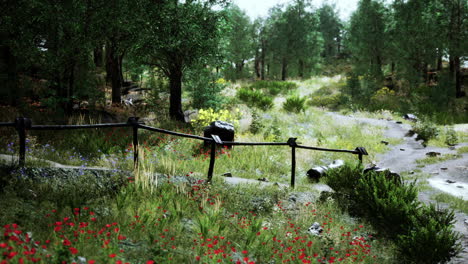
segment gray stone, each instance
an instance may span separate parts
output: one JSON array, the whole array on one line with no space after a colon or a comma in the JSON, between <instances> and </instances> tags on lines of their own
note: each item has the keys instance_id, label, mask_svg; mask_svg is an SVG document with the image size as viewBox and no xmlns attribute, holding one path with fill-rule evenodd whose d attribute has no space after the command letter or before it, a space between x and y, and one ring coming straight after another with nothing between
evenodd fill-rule
<instances>
[{"instance_id":1,"label":"gray stone","mask_svg":"<svg viewBox=\"0 0 468 264\"><path fill-rule=\"evenodd\" d=\"M323 231L323 229L318 222L314 222L311 227L308 228L308 232L311 233L311 234L316 236L320 236L320 235Z\"/></svg>"}]
</instances>

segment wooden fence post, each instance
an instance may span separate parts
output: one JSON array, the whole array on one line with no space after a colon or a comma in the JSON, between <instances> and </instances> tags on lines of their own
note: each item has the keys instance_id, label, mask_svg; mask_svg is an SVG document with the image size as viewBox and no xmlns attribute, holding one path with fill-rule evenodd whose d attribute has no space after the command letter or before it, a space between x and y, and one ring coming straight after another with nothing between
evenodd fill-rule
<instances>
[{"instance_id":1,"label":"wooden fence post","mask_svg":"<svg viewBox=\"0 0 468 264\"><path fill-rule=\"evenodd\" d=\"M133 133L133 139L134 157L134 168L135 170L138 169L139 155L138 151L139 152L138 133L138 121L139 117L129 117L127 123L132 125Z\"/></svg>"},{"instance_id":2,"label":"wooden fence post","mask_svg":"<svg viewBox=\"0 0 468 264\"><path fill-rule=\"evenodd\" d=\"M213 175L215 162L216 146L216 142L212 140L211 145L210 161L208 173L208 177L207 182L211 182Z\"/></svg>"},{"instance_id":3,"label":"wooden fence post","mask_svg":"<svg viewBox=\"0 0 468 264\"><path fill-rule=\"evenodd\" d=\"M25 165L26 142L26 129L32 128L31 127L31 120L28 118L23 117L19 117L15 119L15 127L19 135L20 146L19 151L19 166L22 167Z\"/></svg>"},{"instance_id":4,"label":"wooden fence post","mask_svg":"<svg viewBox=\"0 0 468 264\"><path fill-rule=\"evenodd\" d=\"M295 182L296 164L296 151L297 141L296 143L297 138L289 138L287 142L288 144L291 148L291 187L294 188L295 186Z\"/></svg>"}]
</instances>

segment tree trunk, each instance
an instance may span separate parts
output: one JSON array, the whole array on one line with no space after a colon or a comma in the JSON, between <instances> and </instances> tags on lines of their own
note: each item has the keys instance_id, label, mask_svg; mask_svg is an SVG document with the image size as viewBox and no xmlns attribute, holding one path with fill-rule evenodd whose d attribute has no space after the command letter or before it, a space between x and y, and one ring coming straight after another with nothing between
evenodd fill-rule
<instances>
[{"instance_id":1,"label":"tree trunk","mask_svg":"<svg viewBox=\"0 0 468 264\"><path fill-rule=\"evenodd\" d=\"M456 98L460 98L464 96L464 94L462 91L461 86L462 88L461 77L461 68L460 57L456 57L454 60L455 76L455 82Z\"/></svg>"},{"instance_id":2,"label":"tree trunk","mask_svg":"<svg viewBox=\"0 0 468 264\"><path fill-rule=\"evenodd\" d=\"M437 60L437 71L439 71L439 73L442 69L442 57L440 54Z\"/></svg>"},{"instance_id":3,"label":"tree trunk","mask_svg":"<svg viewBox=\"0 0 468 264\"><path fill-rule=\"evenodd\" d=\"M121 96L122 76L120 63L120 59L117 53L117 51L114 43L110 43L107 47L106 54L106 64L107 78L110 79L112 87L112 103L121 104Z\"/></svg>"},{"instance_id":4,"label":"tree trunk","mask_svg":"<svg viewBox=\"0 0 468 264\"><path fill-rule=\"evenodd\" d=\"M301 58L298 63L299 68L298 70L298 74L301 79L304 77L304 62Z\"/></svg>"},{"instance_id":5,"label":"tree trunk","mask_svg":"<svg viewBox=\"0 0 468 264\"><path fill-rule=\"evenodd\" d=\"M95 67L102 67L103 65L103 49L101 45L100 45L96 47L93 52L93 56Z\"/></svg>"},{"instance_id":6,"label":"tree trunk","mask_svg":"<svg viewBox=\"0 0 468 264\"><path fill-rule=\"evenodd\" d=\"M261 61L261 80L265 80L265 47L266 45L265 40L262 40Z\"/></svg>"},{"instance_id":7,"label":"tree trunk","mask_svg":"<svg viewBox=\"0 0 468 264\"><path fill-rule=\"evenodd\" d=\"M171 118L178 121L185 122L184 114L182 110L182 71L181 67L175 67L170 70L169 74L170 98L170 106L169 113Z\"/></svg>"},{"instance_id":8,"label":"tree trunk","mask_svg":"<svg viewBox=\"0 0 468 264\"><path fill-rule=\"evenodd\" d=\"M257 48L256 50L255 58L254 63L254 65L256 77L256 79L260 79L261 75L260 70L260 63L259 52Z\"/></svg>"},{"instance_id":9,"label":"tree trunk","mask_svg":"<svg viewBox=\"0 0 468 264\"><path fill-rule=\"evenodd\" d=\"M287 62L286 58L283 58L282 61L281 79L283 81L285 81L287 77Z\"/></svg>"}]
</instances>

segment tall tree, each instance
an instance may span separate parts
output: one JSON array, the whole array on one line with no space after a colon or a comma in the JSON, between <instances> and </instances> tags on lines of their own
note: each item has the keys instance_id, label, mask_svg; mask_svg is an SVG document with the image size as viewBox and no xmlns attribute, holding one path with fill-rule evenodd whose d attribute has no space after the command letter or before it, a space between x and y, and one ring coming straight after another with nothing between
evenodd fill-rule
<instances>
[{"instance_id":1,"label":"tall tree","mask_svg":"<svg viewBox=\"0 0 468 264\"><path fill-rule=\"evenodd\" d=\"M297 63L297 72L299 77L303 77L306 64L311 61L315 60L321 52L322 44L320 35L318 32L318 18L314 13L310 12L311 7L308 1L301 0L296 0L283 11L281 6L277 6L270 11L270 16L267 21L269 28L269 39L268 46L270 51L273 55L281 64L281 79L284 80L288 77L288 68L290 64Z\"/></svg>"},{"instance_id":2,"label":"tall tree","mask_svg":"<svg viewBox=\"0 0 468 264\"><path fill-rule=\"evenodd\" d=\"M146 64L157 67L162 70L165 75L169 80L170 94L170 105L169 114L174 120L184 121L184 115L182 109L182 79L184 71L186 68L199 62L204 57L214 56L217 51L220 32L219 33L218 25L222 17L219 12L213 10L213 6L217 4L221 4L225 1L174 1L148 1L143 9L141 16L145 17L146 24L142 29L140 40L135 49Z\"/></svg>"},{"instance_id":3,"label":"tall tree","mask_svg":"<svg viewBox=\"0 0 468 264\"><path fill-rule=\"evenodd\" d=\"M249 18L244 11L242 11L237 5L231 5L226 11L229 29L227 32L227 39L226 56L229 63L234 65L235 67L236 78L242 78L245 64L247 60L253 57L254 48L253 39L253 26Z\"/></svg>"},{"instance_id":4,"label":"tall tree","mask_svg":"<svg viewBox=\"0 0 468 264\"><path fill-rule=\"evenodd\" d=\"M320 31L322 35L323 39L323 44L324 48L322 54L323 57L328 59L340 54L341 42L342 37L341 35L342 27L342 23L339 18L334 5L327 4L323 4L317 11L319 16L320 22Z\"/></svg>"},{"instance_id":5,"label":"tall tree","mask_svg":"<svg viewBox=\"0 0 468 264\"><path fill-rule=\"evenodd\" d=\"M378 79L382 79L382 69L386 47L386 38L387 40L385 20L386 12L383 2L374 0L362 0L358 2L358 7L351 17L348 35L348 47L351 51L356 71L360 74L369 74Z\"/></svg>"}]
</instances>

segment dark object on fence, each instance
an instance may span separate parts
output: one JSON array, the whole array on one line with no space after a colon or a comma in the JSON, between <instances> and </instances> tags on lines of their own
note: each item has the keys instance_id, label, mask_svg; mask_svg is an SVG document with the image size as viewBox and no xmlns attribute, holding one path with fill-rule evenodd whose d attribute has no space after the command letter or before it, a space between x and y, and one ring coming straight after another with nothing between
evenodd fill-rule
<instances>
[{"instance_id":1,"label":"dark object on fence","mask_svg":"<svg viewBox=\"0 0 468 264\"><path fill-rule=\"evenodd\" d=\"M386 177L388 180L392 180L396 183L398 184L402 184L401 177L399 174L387 168L381 168L377 166L372 166L374 167L369 167L365 169L364 169L363 173L364 175L368 175L370 172L374 172L379 174L384 173Z\"/></svg>"},{"instance_id":2,"label":"dark object on fence","mask_svg":"<svg viewBox=\"0 0 468 264\"><path fill-rule=\"evenodd\" d=\"M414 114L406 114L402 117L406 120L412 121L414 122L418 121L417 115L416 117Z\"/></svg>"},{"instance_id":3,"label":"dark object on fence","mask_svg":"<svg viewBox=\"0 0 468 264\"><path fill-rule=\"evenodd\" d=\"M340 167L344 165L344 161L342 160L336 160L327 166L318 166L311 169L307 171L307 175L310 181L314 182L318 182L320 178L326 175L326 173L328 170Z\"/></svg>"},{"instance_id":4,"label":"dark object on fence","mask_svg":"<svg viewBox=\"0 0 468 264\"><path fill-rule=\"evenodd\" d=\"M139 150L138 145L139 147L138 140L138 129L139 121L138 123L139 117L129 117L127 123L128 124L132 125L133 131L133 135L134 161L134 169L137 169L138 167L138 160Z\"/></svg>"},{"instance_id":5,"label":"dark object on fence","mask_svg":"<svg viewBox=\"0 0 468 264\"><path fill-rule=\"evenodd\" d=\"M227 177L233 177L232 174L233 173L228 172L223 174L222 175L222 176Z\"/></svg>"},{"instance_id":6,"label":"dark object on fence","mask_svg":"<svg viewBox=\"0 0 468 264\"><path fill-rule=\"evenodd\" d=\"M298 145L297 141L296 143L297 138L289 138L287 142L287 143L291 148L291 187L293 188L295 187L295 183L296 159L296 148Z\"/></svg>"},{"instance_id":7,"label":"dark object on fence","mask_svg":"<svg viewBox=\"0 0 468 264\"><path fill-rule=\"evenodd\" d=\"M211 135L218 135L222 142L223 141L230 141L230 142L234 141L235 130L233 125L227 122L221 121L215 121L211 123L210 124L210 125L204 128L204 137L209 138L211 138ZM207 146L211 143L209 141L205 141L205 146ZM231 147L230 145L229 148Z\"/></svg>"}]
</instances>

